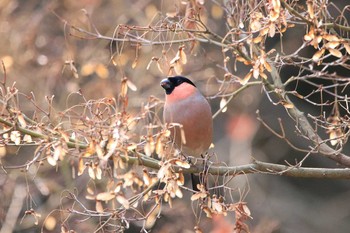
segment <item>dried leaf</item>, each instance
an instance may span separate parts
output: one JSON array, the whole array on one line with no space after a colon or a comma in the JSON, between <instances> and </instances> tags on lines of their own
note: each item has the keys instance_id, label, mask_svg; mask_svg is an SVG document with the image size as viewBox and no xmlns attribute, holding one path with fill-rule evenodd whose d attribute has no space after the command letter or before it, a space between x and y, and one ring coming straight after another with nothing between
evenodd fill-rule
<instances>
[{"instance_id":1,"label":"dried leaf","mask_svg":"<svg viewBox=\"0 0 350 233\"><path fill-rule=\"evenodd\" d=\"M96 65L92 63L88 63L84 65L83 65L81 69L81 71L80 71L82 76L88 76L94 73Z\"/></svg>"},{"instance_id":2,"label":"dried leaf","mask_svg":"<svg viewBox=\"0 0 350 233\"><path fill-rule=\"evenodd\" d=\"M115 196L115 194L110 192L103 192L96 195L96 200L101 201L107 201L112 200Z\"/></svg>"},{"instance_id":3,"label":"dried leaf","mask_svg":"<svg viewBox=\"0 0 350 233\"><path fill-rule=\"evenodd\" d=\"M340 40L337 36L329 34L326 34L322 36L323 38L324 39L330 42L340 42Z\"/></svg>"},{"instance_id":4,"label":"dried leaf","mask_svg":"<svg viewBox=\"0 0 350 233\"><path fill-rule=\"evenodd\" d=\"M314 37L313 34L311 36L310 33L309 33L305 35L304 34L304 39L305 41L309 41L313 40Z\"/></svg>"},{"instance_id":5,"label":"dried leaf","mask_svg":"<svg viewBox=\"0 0 350 233\"><path fill-rule=\"evenodd\" d=\"M115 195L116 194L119 193L122 187L123 183L124 182L119 181L121 182L118 182L114 190Z\"/></svg>"},{"instance_id":6,"label":"dried leaf","mask_svg":"<svg viewBox=\"0 0 350 233\"><path fill-rule=\"evenodd\" d=\"M33 141L31 135L26 134L25 136L24 134L23 141L27 143L32 143Z\"/></svg>"},{"instance_id":7,"label":"dried leaf","mask_svg":"<svg viewBox=\"0 0 350 233\"><path fill-rule=\"evenodd\" d=\"M10 70L10 69L13 65L14 61L13 57L12 57L8 55L1 57L0 60L2 61L4 65L6 70Z\"/></svg>"},{"instance_id":8,"label":"dried leaf","mask_svg":"<svg viewBox=\"0 0 350 233\"><path fill-rule=\"evenodd\" d=\"M265 73L261 72L260 73L261 78L265 79L266 80L267 79L267 75Z\"/></svg>"},{"instance_id":9,"label":"dried leaf","mask_svg":"<svg viewBox=\"0 0 350 233\"><path fill-rule=\"evenodd\" d=\"M249 81L251 77L253 72L251 70L244 78L243 80L240 80L240 84L242 85L246 85L244 84L248 83L248 81Z\"/></svg>"},{"instance_id":10,"label":"dried leaf","mask_svg":"<svg viewBox=\"0 0 350 233\"><path fill-rule=\"evenodd\" d=\"M253 69L253 77L256 79L258 79L260 72L259 66L254 66Z\"/></svg>"},{"instance_id":11,"label":"dried leaf","mask_svg":"<svg viewBox=\"0 0 350 233\"><path fill-rule=\"evenodd\" d=\"M137 91L137 89L136 85L129 80L127 80L127 86L128 86L130 90L135 91Z\"/></svg>"},{"instance_id":12,"label":"dried leaf","mask_svg":"<svg viewBox=\"0 0 350 233\"><path fill-rule=\"evenodd\" d=\"M109 77L109 72L105 65L101 63L100 63L96 65L95 71L98 76L102 79L105 79Z\"/></svg>"},{"instance_id":13,"label":"dried leaf","mask_svg":"<svg viewBox=\"0 0 350 233\"><path fill-rule=\"evenodd\" d=\"M95 179L96 178L95 175L94 169L90 166L88 166L88 172L89 176L91 179Z\"/></svg>"},{"instance_id":14,"label":"dried leaf","mask_svg":"<svg viewBox=\"0 0 350 233\"><path fill-rule=\"evenodd\" d=\"M331 48L332 49L336 48L340 43L340 42L335 41L331 41L327 43L326 42L325 46L327 49Z\"/></svg>"},{"instance_id":15,"label":"dried leaf","mask_svg":"<svg viewBox=\"0 0 350 233\"><path fill-rule=\"evenodd\" d=\"M220 102L220 110L221 108L223 113L227 111L227 102L226 98L222 98Z\"/></svg>"},{"instance_id":16,"label":"dried leaf","mask_svg":"<svg viewBox=\"0 0 350 233\"><path fill-rule=\"evenodd\" d=\"M4 145L0 145L0 158L3 158L6 154L6 147Z\"/></svg>"},{"instance_id":17,"label":"dried leaf","mask_svg":"<svg viewBox=\"0 0 350 233\"><path fill-rule=\"evenodd\" d=\"M182 74L183 70L182 64L178 61L176 61L173 65L173 67L175 71L175 73L179 75Z\"/></svg>"},{"instance_id":18,"label":"dried leaf","mask_svg":"<svg viewBox=\"0 0 350 233\"><path fill-rule=\"evenodd\" d=\"M171 164L167 163L167 164L162 165L157 174L157 176L160 180L161 179L165 178L167 173L168 173L169 167L170 169Z\"/></svg>"},{"instance_id":19,"label":"dried leaf","mask_svg":"<svg viewBox=\"0 0 350 233\"><path fill-rule=\"evenodd\" d=\"M187 169L190 168L190 164L188 162L177 159L175 159L175 164L179 166Z\"/></svg>"},{"instance_id":20,"label":"dried leaf","mask_svg":"<svg viewBox=\"0 0 350 233\"><path fill-rule=\"evenodd\" d=\"M338 50L337 49L333 49L329 48L328 51L334 56L340 58L342 57L342 53Z\"/></svg>"},{"instance_id":21,"label":"dried leaf","mask_svg":"<svg viewBox=\"0 0 350 233\"><path fill-rule=\"evenodd\" d=\"M133 62L132 65L132 69L133 69L137 66L138 60L138 58L136 57Z\"/></svg>"},{"instance_id":22,"label":"dried leaf","mask_svg":"<svg viewBox=\"0 0 350 233\"><path fill-rule=\"evenodd\" d=\"M127 146L127 151L132 151L136 149L137 148L137 144L133 143L131 145Z\"/></svg>"},{"instance_id":23,"label":"dried leaf","mask_svg":"<svg viewBox=\"0 0 350 233\"><path fill-rule=\"evenodd\" d=\"M244 212L246 216L251 216L251 213L247 205L246 204L242 204L242 209Z\"/></svg>"},{"instance_id":24,"label":"dried leaf","mask_svg":"<svg viewBox=\"0 0 350 233\"><path fill-rule=\"evenodd\" d=\"M63 224L61 226L61 233L69 233L69 231L67 227Z\"/></svg>"},{"instance_id":25,"label":"dried leaf","mask_svg":"<svg viewBox=\"0 0 350 233\"><path fill-rule=\"evenodd\" d=\"M164 152L163 144L162 142L162 138L159 136L157 139L156 145L155 149L157 154L161 157L163 156Z\"/></svg>"},{"instance_id":26,"label":"dried leaf","mask_svg":"<svg viewBox=\"0 0 350 233\"><path fill-rule=\"evenodd\" d=\"M125 209L129 209L130 208L130 204L128 200L123 196L121 195L117 195L116 198L119 203L122 204Z\"/></svg>"},{"instance_id":27,"label":"dried leaf","mask_svg":"<svg viewBox=\"0 0 350 233\"><path fill-rule=\"evenodd\" d=\"M126 97L128 89L127 83L127 79L128 80L125 76L121 83L121 91L120 93L121 97Z\"/></svg>"},{"instance_id":28,"label":"dried leaf","mask_svg":"<svg viewBox=\"0 0 350 233\"><path fill-rule=\"evenodd\" d=\"M56 226L57 223L56 219L52 216L48 216L45 221L44 224L45 228L49 231L53 231Z\"/></svg>"},{"instance_id":29,"label":"dried leaf","mask_svg":"<svg viewBox=\"0 0 350 233\"><path fill-rule=\"evenodd\" d=\"M186 139L185 132L183 128L183 127L180 128L181 140L182 144L186 145L184 144L186 144Z\"/></svg>"},{"instance_id":30,"label":"dried leaf","mask_svg":"<svg viewBox=\"0 0 350 233\"><path fill-rule=\"evenodd\" d=\"M21 136L19 131L12 131L10 135L10 139L13 143L14 142L15 145L19 145L21 141L21 137L19 136Z\"/></svg>"},{"instance_id":31,"label":"dried leaf","mask_svg":"<svg viewBox=\"0 0 350 233\"><path fill-rule=\"evenodd\" d=\"M270 64L269 64L266 60L263 64L265 68L268 72L272 72L272 69Z\"/></svg>"},{"instance_id":32,"label":"dried leaf","mask_svg":"<svg viewBox=\"0 0 350 233\"><path fill-rule=\"evenodd\" d=\"M95 170L95 177L99 180L103 179L102 178L102 169L100 167L96 167Z\"/></svg>"},{"instance_id":33,"label":"dried leaf","mask_svg":"<svg viewBox=\"0 0 350 233\"><path fill-rule=\"evenodd\" d=\"M56 166L57 164L57 160L55 159L50 155L48 155L47 158L47 162L52 166Z\"/></svg>"},{"instance_id":34,"label":"dried leaf","mask_svg":"<svg viewBox=\"0 0 350 233\"><path fill-rule=\"evenodd\" d=\"M322 49L318 51L313 55L312 60L317 63L323 55L325 51L325 50L323 47Z\"/></svg>"},{"instance_id":35,"label":"dried leaf","mask_svg":"<svg viewBox=\"0 0 350 233\"><path fill-rule=\"evenodd\" d=\"M104 211L101 201L96 201L96 203L95 207L97 212L101 213L105 212Z\"/></svg>"},{"instance_id":36,"label":"dried leaf","mask_svg":"<svg viewBox=\"0 0 350 233\"><path fill-rule=\"evenodd\" d=\"M240 56L236 56L236 60L242 62L246 62L246 59Z\"/></svg>"},{"instance_id":37,"label":"dried leaf","mask_svg":"<svg viewBox=\"0 0 350 233\"><path fill-rule=\"evenodd\" d=\"M177 12L175 11L171 12L167 12L166 15L167 17L172 18L176 17L177 16Z\"/></svg>"},{"instance_id":38,"label":"dried leaf","mask_svg":"<svg viewBox=\"0 0 350 233\"><path fill-rule=\"evenodd\" d=\"M266 27L262 29L259 34L260 36L264 36L268 34L269 30L270 30L269 27Z\"/></svg>"},{"instance_id":39,"label":"dried leaf","mask_svg":"<svg viewBox=\"0 0 350 233\"><path fill-rule=\"evenodd\" d=\"M27 125L23 115L20 111L17 115L17 117L18 121L23 128L25 128Z\"/></svg>"},{"instance_id":40,"label":"dried leaf","mask_svg":"<svg viewBox=\"0 0 350 233\"><path fill-rule=\"evenodd\" d=\"M175 194L178 198L182 198L183 196L182 192L180 188L178 188L175 190Z\"/></svg>"},{"instance_id":41,"label":"dried leaf","mask_svg":"<svg viewBox=\"0 0 350 233\"><path fill-rule=\"evenodd\" d=\"M275 24L271 23L269 27L269 37L272 37L270 38L274 37L276 31Z\"/></svg>"},{"instance_id":42,"label":"dried leaf","mask_svg":"<svg viewBox=\"0 0 350 233\"><path fill-rule=\"evenodd\" d=\"M159 61L157 61L157 67L159 71L160 71L163 75L164 73L163 69Z\"/></svg>"},{"instance_id":43,"label":"dried leaf","mask_svg":"<svg viewBox=\"0 0 350 233\"><path fill-rule=\"evenodd\" d=\"M193 194L191 197L191 201L194 201L200 199L205 199L207 196L208 195L204 192L200 192Z\"/></svg>"},{"instance_id":44,"label":"dried leaf","mask_svg":"<svg viewBox=\"0 0 350 233\"><path fill-rule=\"evenodd\" d=\"M211 210L207 207L206 206L201 209L205 212L207 218L212 218Z\"/></svg>"},{"instance_id":45,"label":"dried leaf","mask_svg":"<svg viewBox=\"0 0 350 233\"><path fill-rule=\"evenodd\" d=\"M144 147L144 152L147 156L151 156L154 151L155 147L154 144L153 139L151 136L150 139L147 141L145 146Z\"/></svg>"},{"instance_id":46,"label":"dried leaf","mask_svg":"<svg viewBox=\"0 0 350 233\"><path fill-rule=\"evenodd\" d=\"M260 30L262 26L259 19L257 20L253 20L250 25L250 27L252 31L256 31Z\"/></svg>"},{"instance_id":47,"label":"dried leaf","mask_svg":"<svg viewBox=\"0 0 350 233\"><path fill-rule=\"evenodd\" d=\"M179 52L179 60L182 64L186 64L187 62L187 57L184 51L184 46L181 46L179 49L178 54Z\"/></svg>"},{"instance_id":48,"label":"dried leaf","mask_svg":"<svg viewBox=\"0 0 350 233\"><path fill-rule=\"evenodd\" d=\"M294 108L294 105L293 104L286 101L282 101L280 102L285 108L289 109Z\"/></svg>"},{"instance_id":49,"label":"dried leaf","mask_svg":"<svg viewBox=\"0 0 350 233\"><path fill-rule=\"evenodd\" d=\"M85 166L82 158L80 156L78 164L78 176L82 175L84 171L86 166Z\"/></svg>"},{"instance_id":50,"label":"dried leaf","mask_svg":"<svg viewBox=\"0 0 350 233\"><path fill-rule=\"evenodd\" d=\"M145 228L147 229L151 229L153 227L157 220L159 215L160 209L161 211L160 205L157 204L157 205L153 210L151 213L149 213L147 218L145 222Z\"/></svg>"},{"instance_id":51,"label":"dried leaf","mask_svg":"<svg viewBox=\"0 0 350 233\"><path fill-rule=\"evenodd\" d=\"M344 43L343 46L344 44L344 48L345 48L347 53L350 54L350 47L349 43Z\"/></svg>"},{"instance_id":52,"label":"dried leaf","mask_svg":"<svg viewBox=\"0 0 350 233\"><path fill-rule=\"evenodd\" d=\"M314 17L314 16L313 1L309 0L307 2L307 8L310 18L313 19Z\"/></svg>"},{"instance_id":53,"label":"dried leaf","mask_svg":"<svg viewBox=\"0 0 350 233\"><path fill-rule=\"evenodd\" d=\"M89 185L87 188L87 192L91 195L94 195L94 191Z\"/></svg>"},{"instance_id":54,"label":"dried leaf","mask_svg":"<svg viewBox=\"0 0 350 233\"><path fill-rule=\"evenodd\" d=\"M261 42L263 38L262 36L259 36L255 38L251 41L256 44Z\"/></svg>"}]
</instances>

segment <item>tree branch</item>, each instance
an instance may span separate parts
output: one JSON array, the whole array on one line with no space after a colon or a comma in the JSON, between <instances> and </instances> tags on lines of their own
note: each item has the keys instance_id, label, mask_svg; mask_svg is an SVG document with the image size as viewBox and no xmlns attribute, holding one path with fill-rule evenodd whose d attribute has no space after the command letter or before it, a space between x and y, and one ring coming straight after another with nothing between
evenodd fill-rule
<instances>
[{"instance_id":1,"label":"tree branch","mask_svg":"<svg viewBox=\"0 0 350 233\"><path fill-rule=\"evenodd\" d=\"M253 163L242 165L227 167L229 166L211 166L206 170L209 174L221 176L232 176L246 174L263 174L283 176L303 178L316 178L339 179L350 179L350 169L346 168L320 168L302 167L298 167L276 164L263 162L255 160L254 159ZM141 165L158 170L161 166L159 163L160 161L146 156L139 153L139 157L126 157L121 155L122 160L131 165ZM187 169L173 164L173 168L178 172L181 170L185 174L192 173L200 173L205 170L204 166L198 165L193 165Z\"/></svg>"},{"instance_id":2,"label":"tree branch","mask_svg":"<svg viewBox=\"0 0 350 233\"><path fill-rule=\"evenodd\" d=\"M316 133L303 112L301 112L295 105L291 108L285 108L288 113L294 120L300 128L305 136L310 139L310 140L315 146L320 154L339 163L340 164L350 168L350 157L340 152L335 150L326 144L317 133ZM272 69L271 74L274 86L273 86L266 81L264 81L264 84L267 89L274 92L280 101L285 101L288 103L293 103L285 93L284 86L281 80L279 73L275 67L271 65Z\"/></svg>"}]
</instances>

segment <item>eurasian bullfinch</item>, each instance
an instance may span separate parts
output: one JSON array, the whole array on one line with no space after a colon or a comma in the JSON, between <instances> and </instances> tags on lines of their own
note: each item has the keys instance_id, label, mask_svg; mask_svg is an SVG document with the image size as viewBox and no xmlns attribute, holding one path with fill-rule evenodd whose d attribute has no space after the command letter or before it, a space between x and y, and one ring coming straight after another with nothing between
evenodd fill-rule
<instances>
[{"instance_id":1,"label":"eurasian bullfinch","mask_svg":"<svg viewBox=\"0 0 350 233\"><path fill-rule=\"evenodd\" d=\"M199 157L207 151L212 142L213 123L212 118L211 108L206 98L202 95L193 82L186 78L181 76L174 76L162 80L160 84L165 90L166 95L163 116L165 123L176 125L170 129L171 131L171 137L178 149L180 149L184 155L188 156ZM197 183L200 181L192 175L192 180L193 188L197 191ZM183 130L185 138L182 138L181 130Z\"/></svg>"}]
</instances>

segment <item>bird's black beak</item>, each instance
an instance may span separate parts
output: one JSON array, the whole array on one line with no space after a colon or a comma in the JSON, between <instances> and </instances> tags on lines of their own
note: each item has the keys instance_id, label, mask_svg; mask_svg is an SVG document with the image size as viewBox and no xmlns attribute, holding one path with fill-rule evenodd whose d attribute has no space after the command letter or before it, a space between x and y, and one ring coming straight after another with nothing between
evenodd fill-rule
<instances>
[{"instance_id":1,"label":"bird's black beak","mask_svg":"<svg viewBox=\"0 0 350 233\"><path fill-rule=\"evenodd\" d=\"M170 81L167 79L163 79L160 83L161 87L165 89L166 90L171 89L172 85Z\"/></svg>"},{"instance_id":2,"label":"bird's black beak","mask_svg":"<svg viewBox=\"0 0 350 233\"><path fill-rule=\"evenodd\" d=\"M167 95L171 94L175 87L173 83L168 79L163 79L160 83L161 86L165 91Z\"/></svg>"}]
</instances>

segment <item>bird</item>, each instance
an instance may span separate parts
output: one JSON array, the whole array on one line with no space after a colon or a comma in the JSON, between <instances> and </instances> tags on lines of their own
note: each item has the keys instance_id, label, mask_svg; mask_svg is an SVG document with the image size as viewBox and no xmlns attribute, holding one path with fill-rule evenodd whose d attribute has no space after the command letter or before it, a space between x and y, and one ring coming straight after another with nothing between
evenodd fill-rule
<instances>
[{"instance_id":1,"label":"bird","mask_svg":"<svg viewBox=\"0 0 350 233\"><path fill-rule=\"evenodd\" d=\"M181 76L171 76L164 79L160 82L160 86L165 90L165 102L163 112L163 121L169 125L173 125L170 129L170 136L176 146L185 156L200 157L208 150L212 142L213 124L211 108L206 98L201 93L193 82L188 78ZM195 191L199 191L196 185L200 183L199 177L191 173L192 181L192 186ZM180 133L182 129L184 133Z\"/></svg>"}]
</instances>

